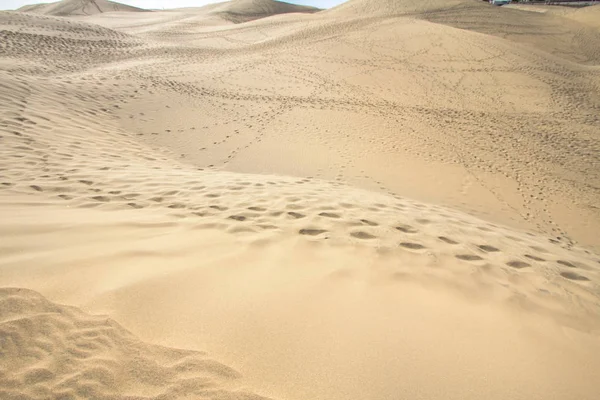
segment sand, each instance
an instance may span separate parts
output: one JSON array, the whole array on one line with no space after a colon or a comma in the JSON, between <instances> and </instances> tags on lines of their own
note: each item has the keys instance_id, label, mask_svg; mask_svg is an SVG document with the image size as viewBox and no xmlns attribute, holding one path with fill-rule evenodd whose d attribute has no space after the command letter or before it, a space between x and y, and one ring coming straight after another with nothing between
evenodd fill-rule
<instances>
[{"instance_id":1,"label":"sand","mask_svg":"<svg viewBox=\"0 0 600 400\"><path fill-rule=\"evenodd\" d=\"M30 13L34 13L46 15L60 16L93 15L108 12L140 12L145 10L135 7L106 0L63 0L55 2L30 5L22 7L17 11Z\"/></svg>"},{"instance_id":2,"label":"sand","mask_svg":"<svg viewBox=\"0 0 600 400\"><path fill-rule=\"evenodd\" d=\"M279 13L279 4L240 1L218 6L155 12L111 12L60 17L32 13L0 12L0 398L7 399L477 399L596 399L600 388L600 242L599 230L600 80L598 31L583 9L565 14L493 7L479 1L386 2L355 0L325 12ZM270 15L257 17L257 3ZM228 6L238 18L221 13Z\"/></svg>"}]
</instances>

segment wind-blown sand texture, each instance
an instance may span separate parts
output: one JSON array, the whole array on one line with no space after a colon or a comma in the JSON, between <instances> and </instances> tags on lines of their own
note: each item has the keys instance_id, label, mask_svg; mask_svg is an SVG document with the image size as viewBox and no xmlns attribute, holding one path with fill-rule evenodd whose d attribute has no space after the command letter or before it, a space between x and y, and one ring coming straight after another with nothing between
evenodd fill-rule
<instances>
[{"instance_id":1,"label":"wind-blown sand texture","mask_svg":"<svg viewBox=\"0 0 600 400\"><path fill-rule=\"evenodd\" d=\"M598 29L579 11L562 15L491 6L479 1L352 1L328 11L278 14L279 3L239 1L194 9L153 12L114 12L68 18L17 12L0 12L0 398L5 399L431 399L596 399L600 389L600 234L600 81ZM257 18L255 5L268 6L270 16ZM235 9L236 20L221 11Z\"/></svg>"}]
</instances>

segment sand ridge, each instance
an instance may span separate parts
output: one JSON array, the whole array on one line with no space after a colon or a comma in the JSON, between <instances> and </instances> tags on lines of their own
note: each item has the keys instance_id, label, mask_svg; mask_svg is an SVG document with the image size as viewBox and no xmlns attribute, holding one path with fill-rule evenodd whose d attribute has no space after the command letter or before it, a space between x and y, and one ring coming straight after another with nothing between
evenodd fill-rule
<instances>
[{"instance_id":1,"label":"sand ridge","mask_svg":"<svg viewBox=\"0 0 600 400\"><path fill-rule=\"evenodd\" d=\"M499 399L595 399L598 389L600 313L600 257L598 253L597 169L598 77L591 31L582 25L579 45L566 55L564 39L551 47L549 38L565 19L542 19L520 10L515 22L526 38L528 22L549 28L538 40L504 37L497 26L484 33L480 23L499 8L467 1L463 17L433 1L416 10L416 2L351 2L346 7L368 6L377 12L362 17L341 7L323 13L276 15L236 24L209 13L215 8L145 13L112 13L70 18L7 12L0 13L2 59L0 63L0 252L0 328L12 341L0 369L1 396L35 399L63 395L73 398L238 398L327 399L407 397L479 399L486 392ZM382 9L393 6L414 8L402 17L379 16Z\"/></svg>"}]
</instances>

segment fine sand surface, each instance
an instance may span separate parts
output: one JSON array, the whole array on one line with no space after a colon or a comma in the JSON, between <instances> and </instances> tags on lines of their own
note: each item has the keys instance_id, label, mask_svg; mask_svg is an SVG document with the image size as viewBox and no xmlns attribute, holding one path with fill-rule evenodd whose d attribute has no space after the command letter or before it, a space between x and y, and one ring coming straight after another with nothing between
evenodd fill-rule
<instances>
[{"instance_id":1,"label":"fine sand surface","mask_svg":"<svg viewBox=\"0 0 600 400\"><path fill-rule=\"evenodd\" d=\"M600 391L600 76L600 31L595 23L599 7L563 12L532 12L518 8L492 7L478 0L352 0L330 11L297 10L266 0L241 0L207 7L153 12L105 12L84 16L78 9L60 18L45 12L0 12L0 399L231 399L332 400L453 399L596 400Z\"/></svg>"}]
</instances>

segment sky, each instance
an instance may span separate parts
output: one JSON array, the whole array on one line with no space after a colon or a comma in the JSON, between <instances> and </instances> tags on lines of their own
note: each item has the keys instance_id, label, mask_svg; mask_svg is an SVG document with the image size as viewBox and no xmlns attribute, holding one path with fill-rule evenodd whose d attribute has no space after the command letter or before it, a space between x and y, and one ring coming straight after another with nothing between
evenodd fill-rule
<instances>
[{"instance_id":1,"label":"sky","mask_svg":"<svg viewBox=\"0 0 600 400\"><path fill-rule=\"evenodd\" d=\"M120 0L114 0L120 3L131 5L142 8L153 9L171 8L188 7L194 7L206 5L206 4L220 2L225 0ZM55 0L0 0L0 10L12 10L30 4L47 3L57 1ZM286 2L298 4L309 5L321 8L329 8L344 2L346 0L285 0Z\"/></svg>"}]
</instances>

